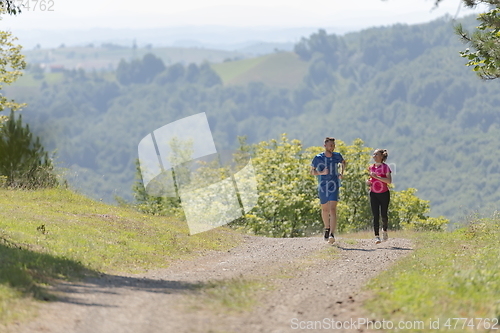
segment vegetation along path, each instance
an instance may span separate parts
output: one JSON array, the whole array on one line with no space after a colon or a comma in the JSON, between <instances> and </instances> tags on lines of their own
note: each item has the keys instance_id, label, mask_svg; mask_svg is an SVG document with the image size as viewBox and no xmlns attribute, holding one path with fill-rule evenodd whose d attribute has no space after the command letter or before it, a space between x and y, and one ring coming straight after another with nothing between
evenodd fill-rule
<instances>
[{"instance_id":1,"label":"vegetation along path","mask_svg":"<svg viewBox=\"0 0 500 333\"><path fill-rule=\"evenodd\" d=\"M36 320L25 324L15 324L8 327L10 332L88 333L111 332L117 333L174 332L284 332L315 331L307 329L313 321L321 321L323 325L331 325L333 321L343 321L360 318L372 320L383 320L371 317L360 306L367 293L361 289L369 278L384 270L400 257L411 253L412 245L408 239L394 238L377 245L368 239L340 239L332 247L318 237L300 238L268 238L244 236L242 244L226 252L211 252L195 259L178 261L166 269L128 276L105 275L78 283L64 283L56 287L60 300L43 305ZM336 332L348 331L367 332L366 327L357 327L353 330L336 328Z\"/></svg>"}]
</instances>

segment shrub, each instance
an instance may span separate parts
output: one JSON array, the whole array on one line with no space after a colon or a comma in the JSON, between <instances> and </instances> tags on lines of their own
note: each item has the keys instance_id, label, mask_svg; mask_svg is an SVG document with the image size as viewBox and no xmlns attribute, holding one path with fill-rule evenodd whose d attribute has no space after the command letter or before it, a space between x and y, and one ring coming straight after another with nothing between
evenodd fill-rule
<instances>
[{"instance_id":1,"label":"shrub","mask_svg":"<svg viewBox=\"0 0 500 333\"><path fill-rule=\"evenodd\" d=\"M33 140L33 135L29 129L29 125L23 126L21 115L16 120L13 110L5 123L0 125L0 175L3 176L2 186L10 188L24 188L29 189L53 187L58 184L56 175L52 161L41 144L38 136Z\"/></svg>"}]
</instances>

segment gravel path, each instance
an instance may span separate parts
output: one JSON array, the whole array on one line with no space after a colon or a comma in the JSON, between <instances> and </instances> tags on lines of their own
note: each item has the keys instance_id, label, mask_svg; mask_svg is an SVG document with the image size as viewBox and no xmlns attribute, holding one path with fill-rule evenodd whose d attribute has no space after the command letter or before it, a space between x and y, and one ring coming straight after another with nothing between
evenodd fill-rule
<instances>
[{"instance_id":1,"label":"gravel path","mask_svg":"<svg viewBox=\"0 0 500 333\"><path fill-rule=\"evenodd\" d=\"M80 283L65 283L57 286L57 291L61 296L59 301L42 305L37 320L24 324L15 324L7 328L7 332L24 333L41 332L56 333L142 333L173 332L178 333L215 332L312 332L320 329L310 329L313 321L320 321L324 331L334 321L348 321L359 318L369 318L360 306L366 295L360 289L369 279L385 269L400 257L411 253L412 247L410 240L396 238L377 245L370 240L339 239L332 247L319 237L282 239L245 236L241 245L227 252L212 252L194 260L178 261L165 270L151 271L141 275L117 276L108 275ZM196 298L193 288L197 283L239 277L262 280L273 289L257 292L257 305L247 312L230 312L204 308L200 310L190 306ZM358 324L354 330L335 329L334 332L369 332Z\"/></svg>"}]
</instances>

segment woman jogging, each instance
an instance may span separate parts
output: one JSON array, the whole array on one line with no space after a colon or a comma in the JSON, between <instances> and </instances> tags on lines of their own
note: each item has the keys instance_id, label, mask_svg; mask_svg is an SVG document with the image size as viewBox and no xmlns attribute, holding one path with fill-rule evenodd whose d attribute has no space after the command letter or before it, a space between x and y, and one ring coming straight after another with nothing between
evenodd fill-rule
<instances>
[{"instance_id":1,"label":"woman jogging","mask_svg":"<svg viewBox=\"0 0 500 333\"><path fill-rule=\"evenodd\" d=\"M379 232L380 214L382 218L383 241L388 241L388 236L387 232L388 226L388 208L390 200L390 192L388 186L392 182L391 171L390 167L385 162L388 156L387 149L376 149L373 154L374 164L369 167L370 178L367 180L367 184L370 185L370 202L373 215L373 224L376 244L381 243Z\"/></svg>"}]
</instances>

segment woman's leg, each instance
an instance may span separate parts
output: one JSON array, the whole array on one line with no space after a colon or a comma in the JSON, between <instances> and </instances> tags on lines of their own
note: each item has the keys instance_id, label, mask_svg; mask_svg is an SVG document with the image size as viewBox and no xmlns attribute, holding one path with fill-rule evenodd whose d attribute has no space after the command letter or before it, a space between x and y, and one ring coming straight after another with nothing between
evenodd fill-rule
<instances>
[{"instance_id":1,"label":"woman's leg","mask_svg":"<svg viewBox=\"0 0 500 333\"><path fill-rule=\"evenodd\" d=\"M390 191L388 191L378 194L378 196L381 207L382 227L385 232L388 230L388 208L390 201Z\"/></svg>"},{"instance_id":2,"label":"woman's leg","mask_svg":"<svg viewBox=\"0 0 500 333\"><path fill-rule=\"evenodd\" d=\"M373 225L375 236L379 236L379 230L380 212L379 214L380 208L380 203L377 196L377 193L371 192L370 193L370 203L373 216Z\"/></svg>"}]
</instances>

